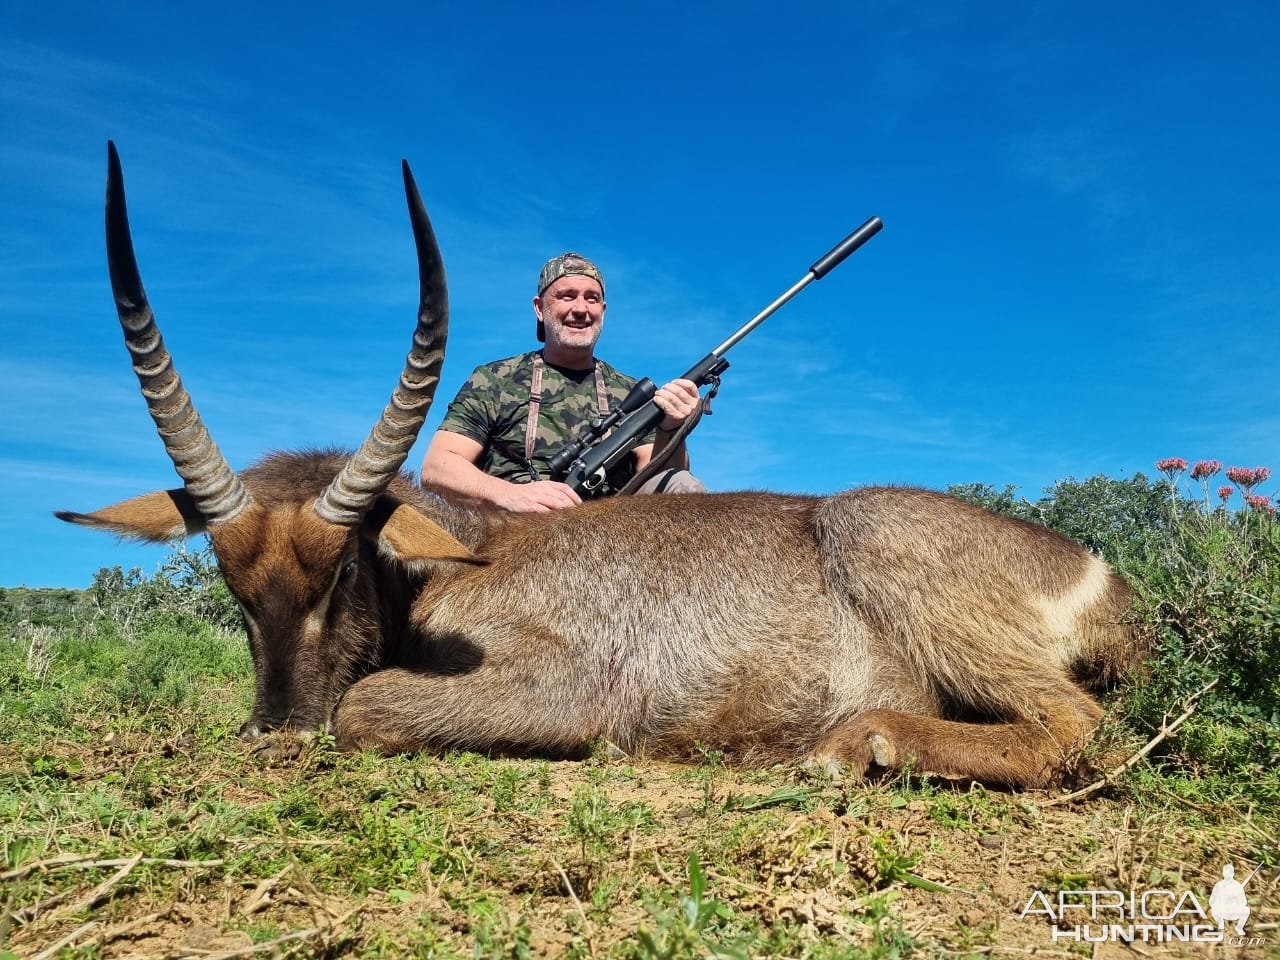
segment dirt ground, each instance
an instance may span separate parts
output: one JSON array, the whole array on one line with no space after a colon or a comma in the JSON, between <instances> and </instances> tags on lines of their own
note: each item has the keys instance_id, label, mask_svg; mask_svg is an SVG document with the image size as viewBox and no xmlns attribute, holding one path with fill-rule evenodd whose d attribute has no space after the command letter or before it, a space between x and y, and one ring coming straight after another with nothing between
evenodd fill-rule
<instances>
[{"instance_id":1,"label":"dirt ground","mask_svg":"<svg viewBox=\"0 0 1280 960\"><path fill-rule=\"evenodd\" d=\"M0 947L20 957L461 956L711 956L754 929L752 956L1280 957L1280 873L1264 868L1250 882L1247 944L1082 943L1052 935L1060 890L1172 891L1150 899L1152 913L1167 910L1188 891L1205 910L1224 863L1233 863L1240 879L1253 868L1246 851L1273 842L1257 815L1227 816L1178 804L1125 802L1101 793L1076 803L1053 805L1046 794L1013 795L927 784L852 785L809 781L797 770L762 774L605 760L571 763L456 758L366 762L324 759L298 768L270 767L233 752L203 755L199 746L169 745L169 757L149 758L144 743L106 751L66 742L44 755L45 771L4 818L7 841L43 830L41 853L2 873L6 920ZM692 897L687 859L697 851L708 899L727 916L680 940L678 915ZM644 951L643 930L673 952ZM0 754L8 770L25 761L11 747ZM363 876L369 869L398 883L380 886ZM181 854L214 843L219 856ZM87 797L103 808L118 793L118 808L86 810ZM139 792L139 770L154 763ZM1177 922L1204 922L1184 911Z\"/></svg>"}]
</instances>

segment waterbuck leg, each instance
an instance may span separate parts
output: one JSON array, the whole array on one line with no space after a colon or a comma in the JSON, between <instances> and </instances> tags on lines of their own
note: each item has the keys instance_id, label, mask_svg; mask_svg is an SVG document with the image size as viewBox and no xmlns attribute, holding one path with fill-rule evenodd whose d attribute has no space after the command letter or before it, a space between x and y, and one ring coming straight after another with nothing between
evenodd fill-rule
<instances>
[{"instance_id":1,"label":"waterbuck leg","mask_svg":"<svg viewBox=\"0 0 1280 960\"><path fill-rule=\"evenodd\" d=\"M369 749L388 754L428 750L467 749L482 751L540 753L564 756L582 754L601 731L601 719L570 683L557 683L555 668L543 663L537 672L506 670L488 666L463 674L426 673L402 668L383 669L362 679L345 693L334 714L333 727L338 746L343 749Z\"/></svg>"},{"instance_id":2,"label":"waterbuck leg","mask_svg":"<svg viewBox=\"0 0 1280 960\"><path fill-rule=\"evenodd\" d=\"M909 765L915 772L1020 788L1043 788L1057 783L1100 719L1103 711L1090 699L1073 686L1054 702L1041 704L1034 717L1007 723L974 723L950 721L884 709L865 711L827 732L814 748L813 758L819 762L837 761L849 765L856 776L864 776L871 766L898 769Z\"/></svg>"}]
</instances>

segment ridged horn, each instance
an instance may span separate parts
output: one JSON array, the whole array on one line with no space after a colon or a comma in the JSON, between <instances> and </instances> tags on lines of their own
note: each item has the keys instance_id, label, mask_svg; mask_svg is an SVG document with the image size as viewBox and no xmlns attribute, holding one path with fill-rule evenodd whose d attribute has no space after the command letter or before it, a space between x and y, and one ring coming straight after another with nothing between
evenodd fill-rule
<instances>
[{"instance_id":1,"label":"ridged horn","mask_svg":"<svg viewBox=\"0 0 1280 960\"><path fill-rule=\"evenodd\" d=\"M252 502L242 483L212 440L181 381L156 324L141 281L130 233L121 167L114 143L108 140L108 171L105 212L107 256L113 293L126 344L149 411L171 461L201 514L211 524L233 520Z\"/></svg>"},{"instance_id":2,"label":"ridged horn","mask_svg":"<svg viewBox=\"0 0 1280 960\"><path fill-rule=\"evenodd\" d=\"M367 439L317 500L314 511L324 520L344 526L355 526L396 475L416 440L433 399L443 361L448 322L448 298L443 263L431 225L407 160L402 162L405 189L417 252L420 284L420 300L416 330L399 383Z\"/></svg>"}]
</instances>

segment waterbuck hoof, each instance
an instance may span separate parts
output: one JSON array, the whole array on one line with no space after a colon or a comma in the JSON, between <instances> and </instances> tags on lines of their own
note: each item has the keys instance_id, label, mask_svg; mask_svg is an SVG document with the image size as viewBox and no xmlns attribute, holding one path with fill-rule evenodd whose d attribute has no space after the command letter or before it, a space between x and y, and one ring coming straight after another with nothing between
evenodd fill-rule
<instances>
[{"instance_id":1,"label":"waterbuck hoof","mask_svg":"<svg viewBox=\"0 0 1280 960\"><path fill-rule=\"evenodd\" d=\"M281 730L262 735L255 742L251 749L251 753L268 762L285 763L295 761L301 756L312 736L307 732Z\"/></svg>"},{"instance_id":2,"label":"waterbuck hoof","mask_svg":"<svg viewBox=\"0 0 1280 960\"><path fill-rule=\"evenodd\" d=\"M843 763L850 779L865 780L874 768L889 770L899 768L901 760L893 739L893 714L886 710L872 710L858 715L829 731L815 746L812 756L820 763Z\"/></svg>"},{"instance_id":3,"label":"waterbuck hoof","mask_svg":"<svg viewBox=\"0 0 1280 960\"><path fill-rule=\"evenodd\" d=\"M869 744L873 760L876 765L883 768L894 768L897 764L896 751L890 741L882 735L877 733L872 735L869 739Z\"/></svg>"}]
</instances>

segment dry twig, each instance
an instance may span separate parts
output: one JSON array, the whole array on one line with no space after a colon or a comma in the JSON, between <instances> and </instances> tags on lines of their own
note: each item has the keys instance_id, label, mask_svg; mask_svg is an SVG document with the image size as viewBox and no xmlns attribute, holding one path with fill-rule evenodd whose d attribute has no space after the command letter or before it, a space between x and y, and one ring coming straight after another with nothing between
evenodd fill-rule
<instances>
[{"instance_id":1,"label":"dry twig","mask_svg":"<svg viewBox=\"0 0 1280 960\"><path fill-rule=\"evenodd\" d=\"M63 854L56 857L23 866L0 874L0 881L9 881L23 878L41 870L84 869L119 867L130 864L133 858L119 858L94 860L87 856L67 854ZM177 868L194 868L220 866L225 862L221 859L200 860L194 861L143 857L138 862L145 865L159 865Z\"/></svg>"},{"instance_id":2,"label":"dry twig","mask_svg":"<svg viewBox=\"0 0 1280 960\"><path fill-rule=\"evenodd\" d=\"M31 873L48 868L56 868L64 866L82 864L92 858L85 855L68 854L64 853L48 859L30 864L0 874L0 881L5 881L23 878Z\"/></svg>"},{"instance_id":3,"label":"dry twig","mask_svg":"<svg viewBox=\"0 0 1280 960\"><path fill-rule=\"evenodd\" d=\"M272 877L260 880L240 908L240 913L247 916L266 908L271 903L271 894L284 876L292 869L292 865L288 865Z\"/></svg>"},{"instance_id":4,"label":"dry twig","mask_svg":"<svg viewBox=\"0 0 1280 960\"><path fill-rule=\"evenodd\" d=\"M656 849L653 855L653 862L658 873L667 884L674 887L679 885L677 882L666 870L659 859Z\"/></svg>"},{"instance_id":5,"label":"dry twig","mask_svg":"<svg viewBox=\"0 0 1280 960\"><path fill-rule=\"evenodd\" d=\"M137 854L124 863L118 871L106 880L100 883L85 897L68 909L72 912L83 910L90 910L94 908L107 898L111 890L126 878L139 864L143 859L142 854Z\"/></svg>"},{"instance_id":6,"label":"dry twig","mask_svg":"<svg viewBox=\"0 0 1280 960\"><path fill-rule=\"evenodd\" d=\"M76 929L38 953L31 956L28 960L48 960L57 954L61 949L72 944L82 936L87 933L97 925L97 921L90 921Z\"/></svg>"},{"instance_id":7,"label":"dry twig","mask_svg":"<svg viewBox=\"0 0 1280 960\"><path fill-rule=\"evenodd\" d=\"M79 944L80 947L88 947L96 945L103 945L121 939L131 937L137 930L148 926L171 915L174 911L170 908L162 911L153 913L95 932L93 936Z\"/></svg>"},{"instance_id":8,"label":"dry twig","mask_svg":"<svg viewBox=\"0 0 1280 960\"><path fill-rule=\"evenodd\" d=\"M71 898L77 892L73 889L63 891L43 900L31 905L9 910L8 916L20 923L27 924L38 918L43 912Z\"/></svg>"},{"instance_id":9,"label":"dry twig","mask_svg":"<svg viewBox=\"0 0 1280 960\"><path fill-rule=\"evenodd\" d=\"M187 957L197 957L203 960L230 960L237 957L248 956L271 950L281 945L311 938L325 933L324 928L313 927L291 932L270 940L244 947L226 951L207 951L189 948L182 956Z\"/></svg>"},{"instance_id":10,"label":"dry twig","mask_svg":"<svg viewBox=\"0 0 1280 960\"><path fill-rule=\"evenodd\" d=\"M71 904L61 906L44 916L37 916L41 910L59 904L71 897L70 891L56 895L30 907L22 909L11 915L23 922L29 917L34 920L48 921L65 914L92 910L108 897L113 889L121 883L138 865L143 859L142 855L138 854L124 862L120 869L114 874L94 887L88 894Z\"/></svg>"},{"instance_id":11,"label":"dry twig","mask_svg":"<svg viewBox=\"0 0 1280 960\"><path fill-rule=\"evenodd\" d=\"M583 924L586 937L589 954L594 957L595 953L593 939L593 929L582 904L576 893L566 872L557 860L553 859L552 863L558 872L567 891L574 903L578 914Z\"/></svg>"},{"instance_id":12,"label":"dry twig","mask_svg":"<svg viewBox=\"0 0 1280 960\"><path fill-rule=\"evenodd\" d=\"M1220 678L1214 678L1185 700L1185 710L1171 723L1163 723L1155 737L1121 764L1093 783L1074 792L1043 801L1038 805L1043 808L1064 804L1091 794L1114 782L1118 777L1130 769L1179 728L1194 712L1199 698L1218 683Z\"/></svg>"}]
</instances>

